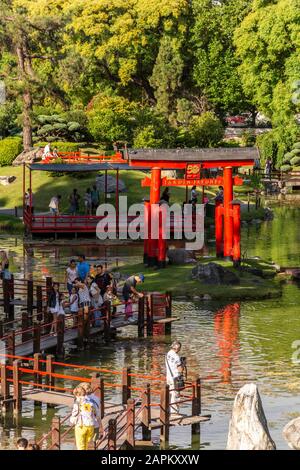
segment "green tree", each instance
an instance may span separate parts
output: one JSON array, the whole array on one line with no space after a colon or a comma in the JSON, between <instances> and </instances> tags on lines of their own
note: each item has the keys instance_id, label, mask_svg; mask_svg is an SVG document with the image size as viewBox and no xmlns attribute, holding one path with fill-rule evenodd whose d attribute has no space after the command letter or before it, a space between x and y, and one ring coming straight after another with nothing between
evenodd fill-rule
<instances>
[{"instance_id":1,"label":"green tree","mask_svg":"<svg viewBox=\"0 0 300 470\"><path fill-rule=\"evenodd\" d=\"M173 43L172 47L180 47L184 42L188 29L188 21L190 17L190 2L186 0L135 0L99 0L95 1L67 0L64 7L72 19L67 29L69 33L67 48L78 53L86 66L90 80L94 82L92 86L96 89L100 82L105 86L113 87L117 92L125 93L128 98L141 100L154 105L156 101L155 91L157 83L154 77L154 88L150 81L159 51L161 51L161 42L165 37L176 38L177 44Z\"/></svg>"},{"instance_id":2,"label":"green tree","mask_svg":"<svg viewBox=\"0 0 300 470\"><path fill-rule=\"evenodd\" d=\"M1 61L0 76L4 78L9 91L22 101L22 108L23 146L26 151L32 146L32 112L34 99L39 99L50 92L59 96L59 86L52 80L55 76L54 69L55 61L60 56L61 34L63 23L61 15L61 0L42 0L38 2L30 0L0 0L0 56L6 55L9 60Z\"/></svg>"},{"instance_id":3,"label":"green tree","mask_svg":"<svg viewBox=\"0 0 300 470\"><path fill-rule=\"evenodd\" d=\"M172 123L176 124L176 116L175 112L176 108L176 96L182 83L182 77L184 66L184 62L180 50L180 46L177 39L166 36L161 39L159 51L157 56L152 75L150 79L150 83L154 89L154 92L157 103L156 105L157 111L165 115Z\"/></svg>"},{"instance_id":4,"label":"green tree","mask_svg":"<svg viewBox=\"0 0 300 470\"><path fill-rule=\"evenodd\" d=\"M133 134L133 129L135 126L135 115L137 111L138 105L125 98L111 94L100 93L91 102L88 107L87 115L88 117L88 127L91 134L96 141L109 148L116 141L121 141L132 142Z\"/></svg>"},{"instance_id":5,"label":"green tree","mask_svg":"<svg viewBox=\"0 0 300 470\"><path fill-rule=\"evenodd\" d=\"M233 43L233 35L236 28L250 9L251 0L225 0L218 2L211 0L193 0L193 11L195 18L195 23L193 29L193 44L195 57L194 76L196 83L206 96L209 102L218 113L224 114L227 112L231 112L235 113L247 110L254 111L248 95L244 92L238 72L238 68L240 61L235 52L235 47Z\"/></svg>"},{"instance_id":6,"label":"green tree","mask_svg":"<svg viewBox=\"0 0 300 470\"><path fill-rule=\"evenodd\" d=\"M300 75L300 0L255 0L251 10L234 33L234 40L237 50L237 54L241 62L239 70L245 92L249 95L258 108L272 120L272 124L283 126L293 121L297 106L292 99L292 88Z\"/></svg>"},{"instance_id":7,"label":"green tree","mask_svg":"<svg viewBox=\"0 0 300 470\"><path fill-rule=\"evenodd\" d=\"M222 139L224 135L224 129L221 122L216 115L211 112L207 112L199 116L194 116L192 119L188 129L191 140L192 146L199 147L213 147L217 145Z\"/></svg>"}]
</instances>

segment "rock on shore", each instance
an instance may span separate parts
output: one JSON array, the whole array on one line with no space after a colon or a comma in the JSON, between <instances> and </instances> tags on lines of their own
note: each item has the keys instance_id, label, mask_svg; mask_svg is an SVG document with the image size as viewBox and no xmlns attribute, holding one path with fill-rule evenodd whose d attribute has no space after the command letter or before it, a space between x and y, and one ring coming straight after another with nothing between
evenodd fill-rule
<instances>
[{"instance_id":1,"label":"rock on shore","mask_svg":"<svg viewBox=\"0 0 300 470\"><path fill-rule=\"evenodd\" d=\"M236 395L233 407L232 416L229 426L229 431L227 445L227 450L275 450L276 448L275 444L270 435L260 396L257 387L254 383L250 383L243 386Z\"/></svg>"}]
</instances>

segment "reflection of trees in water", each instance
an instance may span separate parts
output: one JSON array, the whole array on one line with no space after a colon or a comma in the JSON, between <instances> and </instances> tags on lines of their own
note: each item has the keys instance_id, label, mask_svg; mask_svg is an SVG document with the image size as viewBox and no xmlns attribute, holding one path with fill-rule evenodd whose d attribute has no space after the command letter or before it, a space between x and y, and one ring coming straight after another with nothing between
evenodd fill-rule
<instances>
[{"instance_id":1,"label":"reflection of trees in water","mask_svg":"<svg viewBox=\"0 0 300 470\"><path fill-rule=\"evenodd\" d=\"M247 250L247 255L256 256L260 256L264 259L273 261L280 264L291 265L300 265L300 233L298 228L300 212L300 208L292 208L284 206L282 207L274 207L274 220L255 225L250 225L242 231L242 243L243 251Z\"/></svg>"},{"instance_id":2,"label":"reflection of trees in water","mask_svg":"<svg viewBox=\"0 0 300 470\"><path fill-rule=\"evenodd\" d=\"M221 362L220 374L224 383L231 383L232 362L235 355L239 349L239 327L240 305L239 303L234 303L226 306L217 311L214 318L214 326L215 334L219 349L218 354L220 358Z\"/></svg>"}]
</instances>

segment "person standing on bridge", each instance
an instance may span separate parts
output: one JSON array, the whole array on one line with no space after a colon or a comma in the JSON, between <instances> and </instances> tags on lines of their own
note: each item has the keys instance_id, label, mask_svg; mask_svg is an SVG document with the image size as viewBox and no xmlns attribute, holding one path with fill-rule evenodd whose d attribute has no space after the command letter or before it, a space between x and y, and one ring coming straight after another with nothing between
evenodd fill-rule
<instances>
[{"instance_id":1,"label":"person standing on bridge","mask_svg":"<svg viewBox=\"0 0 300 470\"><path fill-rule=\"evenodd\" d=\"M179 413L179 407L178 402L180 398L180 394L179 392L180 388L184 388L183 373L184 369L183 362L179 355L181 348L181 343L178 341L174 341L171 346L170 350L167 354L165 359L166 365L166 375L167 383L170 388L170 413Z\"/></svg>"},{"instance_id":2,"label":"person standing on bridge","mask_svg":"<svg viewBox=\"0 0 300 470\"><path fill-rule=\"evenodd\" d=\"M53 283L51 291L49 297L49 306L50 312L52 315L53 319L50 332L50 335L53 334L55 335L57 332L57 317L59 313L60 307L60 303L59 284L57 283Z\"/></svg>"},{"instance_id":3,"label":"person standing on bridge","mask_svg":"<svg viewBox=\"0 0 300 470\"><path fill-rule=\"evenodd\" d=\"M76 261L73 259L71 259L68 268L66 269L65 276L65 280L69 294L70 295L72 291L74 281L78 276L77 272Z\"/></svg>"},{"instance_id":4,"label":"person standing on bridge","mask_svg":"<svg viewBox=\"0 0 300 470\"><path fill-rule=\"evenodd\" d=\"M100 289L100 292L102 296L103 297L105 293L108 286L111 285L112 281L112 276L107 272L103 266L104 265L98 264L100 265L93 266L96 267L96 272L95 281Z\"/></svg>"},{"instance_id":5,"label":"person standing on bridge","mask_svg":"<svg viewBox=\"0 0 300 470\"><path fill-rule=\"evenodd\" d=\"M270 158L268 158L265 164L265 174L267 178L271 179L272 162Z\"/></svg>"},{"instance_id":6,"label":"person standing on bridge","mask_svg":"<svg viewBox=\"0 0 300 470\"><path fill-rule=\"evenodd\" d=\"M78 279L79 277L80 281L85 282L88 275L89 275L90 271L90 264L86 261L85 256L86 255L79 255L79 261L77 265L77 269Z\"/></svg>"},{"instance_id":7,"label":"person standing on bridge","mask_svg":"<svg viewBox=\"0 0 300 470\"><path fill-rule=\"evenodd\" d=\"M50 201L49 205L50 213L53 215L59 215L59 206L61 198L61 195L56 195L58 196L53 196Z\"/></svg>"},{"instance_id":8,"label":"person standing on bridge","mask_svg":"<svg viewBox=\"0 0 300 470\"><path fill-rule=\"evenodd\" d=\"M85 390L88 397L94 404L97 410L97 416L95 417L94 424L94 437L93 435L94 450L98 449L97 448L97 444L103 435L104 432L101 418L100 405L100 398L94 393L92 388L90 384L85 382L84 382L79 385Z\"/></svg>"},{"instance_id":9,"label":"person standing on bridge","mask_svg":"<svg viewBox=\"0 0 300 470\"><path fill-rule=\"evenodd\" d=\"M85 389L80 385L74 389L73 393L75 397L75 401L73 406L72 413L70 419L71 424L75 426L75 438L77 450L88 450L88 443L92 440L95 433L95 422L100 419L100 410L96 406L94 401L89 398Z\"/></svg>"},{"instance_id":10,"label":"person standing on bridge","mask_svg":"<svg viewBox=\"0 0 300 470\"><path fill-rule=\"evenodd\" d=\"M96 185L93 185L91 193L92 212L92 213L96 214L96 212L100 202L100 195Z\"/></svg>"}]
</instances>

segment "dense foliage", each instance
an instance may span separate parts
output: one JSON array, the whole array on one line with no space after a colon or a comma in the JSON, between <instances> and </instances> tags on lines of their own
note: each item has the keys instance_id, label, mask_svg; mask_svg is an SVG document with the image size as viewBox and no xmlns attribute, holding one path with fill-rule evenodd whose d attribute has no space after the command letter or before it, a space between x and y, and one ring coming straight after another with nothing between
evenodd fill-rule
<instances>
[{"instance_id":1,"label":"dense foliage","mask_svg":"<svg viewBox=\"0 0 300 470\"><path fill-rule=\"evenodd\" d=\"M298 140L297 132L300 97L300 0L127 0L0 0L0 79L5 81L7 102L0 105L0 136L22 134L24 147L28 149L38 140L79 142L93 140L104 148L111 148L114 141L124 141L137 147L217 146L222 139L226 116L246 112L250 113L254 125L257 112L263 113L272 122L273 130L257 139L264 159L270 155L277 166L282 165L284 157ZM253 144L253 136L245 133L242 144Z\"/></svg>"},{"instance_id":2,"label":"dense foliage","mask_svg":"<svg viewBox=\"0 0 300 470\"><path fill-rule=\"evenodd\" d=\"M0 166L4 166L11 165L14 160L19 154L22 150L22 140L18 137L10 137L0 140Z\"/></svg>"}]
</instances>

